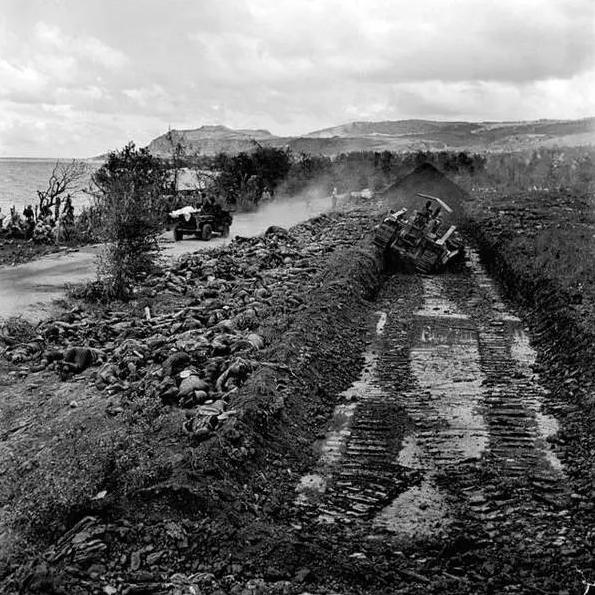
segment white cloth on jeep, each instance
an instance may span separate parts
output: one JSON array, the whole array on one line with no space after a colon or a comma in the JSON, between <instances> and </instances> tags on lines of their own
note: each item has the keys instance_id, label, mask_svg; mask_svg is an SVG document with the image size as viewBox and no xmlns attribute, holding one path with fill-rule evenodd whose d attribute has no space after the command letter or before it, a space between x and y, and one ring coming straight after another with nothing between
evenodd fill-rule
<instances>
[{"instance_id":1,"label":"white cloth on jeep","mask_svg":"<svg viewBox=\"0 0 595 595\"><path fill-rule=\"evenodd\" d=\"M187 206L180 209L170 212L170 217L175 218L182 216L184 216L185 221L189 221L192 214L199 212L199 210L191 206Z\"/></svg>"}]
</instances>

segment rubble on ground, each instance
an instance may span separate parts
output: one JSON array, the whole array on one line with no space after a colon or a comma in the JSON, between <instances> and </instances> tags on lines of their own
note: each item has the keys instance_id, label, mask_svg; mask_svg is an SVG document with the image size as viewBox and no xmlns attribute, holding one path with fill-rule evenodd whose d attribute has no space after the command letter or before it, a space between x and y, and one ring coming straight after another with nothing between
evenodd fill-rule
<instances>
[{"instance_id":1,"label":"rubble on ground","mask_svg":"<svg viewBox=\"0 0 595 595\"><path fill-rule=\"evenodd\" d=\"M107 308L94 313L77 306L58 319L41 322L25 343L0 334L0 343L4 339L4 357L19 366L22 374L53 368L65 379L75 374L86 373L99 389L132 402L138 396L190 410L183 430L197 440L208 437L214 429L236 413L228 408L230 398L258 368L275 365L262 359L268 341L259 331L260 323L273 311L279 315L304 308L304 299L325 256L342 247L354 245L365 233L360 214L333 216L334 224L329 226L330 216L320 216L289 231L273 225L260 237L238 238L226 247L183 256L163 273L149 277L138 291L136 302L118 310Z\"/></svg>"}]
</instances>

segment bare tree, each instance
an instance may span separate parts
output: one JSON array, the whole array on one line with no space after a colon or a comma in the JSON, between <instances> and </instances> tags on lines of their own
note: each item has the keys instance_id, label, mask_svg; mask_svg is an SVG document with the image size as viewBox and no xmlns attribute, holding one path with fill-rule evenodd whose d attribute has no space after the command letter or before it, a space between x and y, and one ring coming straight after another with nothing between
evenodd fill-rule
<instances>
[{"instance_id":1,"label":"bare tree","mask_svg":"<svg viewBox=\"0 0 595 595\"><path fill-rule=\"evenodd\" d=\"M47 188L43 191L37 190L39 201L39 211L41 214L46 213L59 204L64 194L71 194L83 189L88 179L88 167L83 161L73 160L70 163L56 162L48 182Z\"/></svg>"}]
</instances>

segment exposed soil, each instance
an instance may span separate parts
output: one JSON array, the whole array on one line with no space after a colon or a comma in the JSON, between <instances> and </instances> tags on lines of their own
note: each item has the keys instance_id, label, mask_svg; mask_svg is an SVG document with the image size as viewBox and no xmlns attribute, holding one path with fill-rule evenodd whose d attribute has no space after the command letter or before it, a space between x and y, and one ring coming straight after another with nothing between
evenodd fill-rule
<instances>
[{"instance_id":1,"label":"exposed soil","mask_svg":"<svg viewBox=\"0 0 595 595\"><path fill-rule=\"evenodd\" d=\"M593 339L561 303L552 309L543 305L563 298L556 287L529 281L523 268L510 269L512 256L493 240L488 224L474 228L489 269L514 283L509 287L527 309L530 297L537 303L529 312L507 302L472 249L459 271L431 277L398 274L384 278L369 239L375 212L353 211L321 218L292 230L291 235L221 249L213 260L199 255L147 284L147 293L126 311L74 312L51 341L60 348L87 338L90 345L102 342L117 365L117 381L97 386L95 369L62 384L50 366L35 372L19 355L3 377L2 447L4 523L4 592L52 593L580 593L593 575L592 420L592 380L585 357ZM222 420L204 435L182 432L182 421L204 417L201 405L188 408L164 403L153 378L164 359L134 356L134 372L119 363L121 341L135 339L150 345L154 324L172 346L192 328L204 335L210 350L221 349L219 331L224 327L232 350L252 331L266 344L241 356L254 362L247 378L222 399ZM41 348L14 347L9 355L25 354L43 362ZM257 315L257 326L242 327L249 309ZM145 304L155 318L141 321ZM208 350L206 368L217 354ZM581 350L568 348L575 337ZM58 436L66 425L70 435Z\"/></svg>"},{"instance_id":2,"label":"exposed soil","mask_svg":"<svg viewBox=\"0 0 595 595\"><path fill-rule=\"evenodd\" d=\"M64 248L56 245L38 244L31 241L16 239L6 240L0 239L0 266L6 265L11 266L28 262L42 256L64 250Z\"/></svg>"}]
</instances>

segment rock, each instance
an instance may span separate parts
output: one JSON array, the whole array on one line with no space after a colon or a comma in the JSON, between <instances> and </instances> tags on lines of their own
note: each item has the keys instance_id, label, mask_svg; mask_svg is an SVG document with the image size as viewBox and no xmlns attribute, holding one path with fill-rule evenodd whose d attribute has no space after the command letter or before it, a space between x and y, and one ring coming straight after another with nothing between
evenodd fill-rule
<instances>
[{"instance_id":1,"label":"rock","mask_svg":"<svg viewBox=\"0 0 595 595\"><path fill-rule=\"evenodd\" d=\"M99 576L104 574L107 570L106 566L103 564L94 563L87 570L88 574L90 575L94 575Z\"/></svg>"},{"instance_id":2,"label":"rock","mask_svg":"<svg viewBox=\"0 0 595 595\"><path fill-rule=\"evenodd\" d=\"M183 430L195 439L199 441L207 439L210 435L212 431L216 426L218 422L217 417L214 415L206 416L208 415L198 415L186 421L183 425Z\"/></svg>"},{"instance_id":3,"label":"rock","mask_svg":"<svg viewBox=\"0 0 595 595\"><path fill-rule=\"evenodd\" d=\"M247 336L247 340L254 346L254 348L259 350L263 348L264 348L264 342L263 338L259 335L255 333L251 333Z\"/></svg>"},{"instance_id":4,"label":"rock","mask_svg":"<svg viewBox=\"0 0 595 595\"><path fill-rule=\"evenodd\" d=\"M235 324L233 320L227 319L225 319L220 321L216 324L216 328L228 334L233 332L235 328Z\"/></svg>"},{"instance_id":5,"label":"rock","mask_svg":"<svg viewBox=\"0 0 595 595\"><path fill-rule=\"evenodd\" d=\"M134 552L133 552L130 557L130 570L133 571L138 571L141 565L141 552L142 551L138 550Z\"/></svg>"},{"instance_id":6,"label":"rock","mask_svg":"<svg viewBox=\"0 0 595 595\"><path fill-rule=\"evenodd\" d=\"M210 345L214 355L226 355L230 353L229 337L226 335L219 335L214 338Z\"/></svg>"},{"instance_id":7,"label":"rock","mask_svg":"<svg viewBox=\"0 0 595 595\"><path fill-rule=\"evenodd\" d=\"M206 350L209 346L209 342L206 338L201 330L189 330L179 335L176 341L176 347L186 353L191 353L200 350Z\"/></svg>"},{"instance_id":8,"label":"rock","mask_svg":"<svg viewBox=\"0 0 595 595\"><path fill-rule=\"evenodd\" d=\"M295 574L294 579L295 582L302 583L306 581L311 575L311 573L310 569L306 568L302 568Z\"/></svg>"},{"instance_id":9,"label":"rock","mask_svg":"<svg viewBox=\"0 0 595 595\"><path fill-rule=\"evenodd\" d=\"M216 416L220 414L225 410L226 406L226 402L222 400L218 400L211 403L205 404L197 408L196 415L207 416Z\"/></svg>"},{"instance_id":10,"label":"rock","mask_svg":"<svg viewBox=\"0 0 595 595\"><path fill-rule=\"evenodd\" d=\"M157 334L150 337L146 340L146 344L150 351L156 350L166 344L167 340L165 336L160 334Z\"/></svg>"},{"instance_id":11,"label":"rock","mask_svg":"<svg viewBox=\"0 0 595 595\"><path fill-rule=\"evenodd\" d=\"M159 550L159 551L148 554L146 558L146 564L150 566L151 566L157 563L166 554L166 550Z\"/></svg>"}]
</instances>

